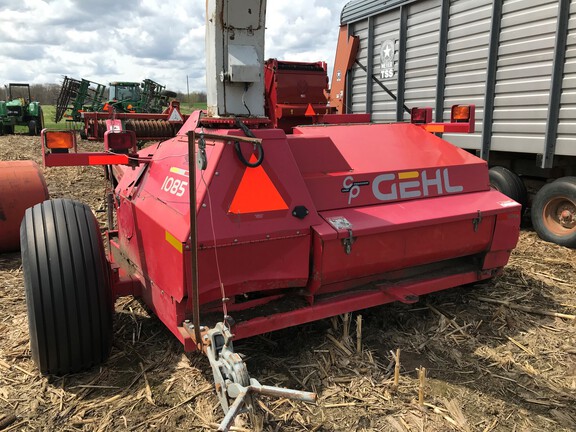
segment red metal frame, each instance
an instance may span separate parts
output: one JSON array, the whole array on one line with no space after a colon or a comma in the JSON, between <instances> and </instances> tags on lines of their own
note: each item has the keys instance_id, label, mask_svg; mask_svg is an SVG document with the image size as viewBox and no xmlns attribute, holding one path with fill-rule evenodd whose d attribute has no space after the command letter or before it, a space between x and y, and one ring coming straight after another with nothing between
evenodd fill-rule
<instances>
[{"instance_id":1,"label":"red metal frame","mask_svg":"<svg viewBox=\"0 0 576 432\"><path fill-rule=\"evenodd\" d=\"M481 273L474 271L429 280L400 284L387 288L375 289L371 287L364 291L345 294L315 303L309 306L291 311L262 316L240 323L233 328L236 340L254 336L260 334L323 319L340 314L357 311L398 301L405 303L413 303L419 300L419 297L434 292L476 282L490 278L496 275L498 271Z\"/></svg>"},{"instance_id":2,"label":"red metal frame","mask_svg":"<svg viewBox=\"0 0 576 432\"><path fill-rule=\"evenodd\" d=\"M103 137L100 132L97 122L107 120L119 120L121 125L127 120L142 121L159 121L177 125L181 125L188 119L189 115L180 113L180 103L172 100L170 104L163 113L119 113L114 111L102 112L82 112L82 116L84 123L84 132L88 140L102 141ZM173 135L165 136L148 136L138 133L137 140L165 140L173 137Z\"/></svg>"},{"instance_id":3,"label":"red metal frame","mask_svg":"<svg viewBox=\"0 0 576 432\"><path fill-rule=\"evenodd\" d=\"M428 132L433 133L475 133L475 105L469 105L470 118L466 121L457 121L452 118L450 122L446 123L431 122L420 124L420 126ZM457 107L456 105L451 108Z\"/></svg>"},{"instance_id":4,"label":"red metal frame","mask_svg":"<svg viewBox=\"0 0 576 432\"><path fill-rule=\"evenodd\" d=\"M141 163L147 162L151 159L147 157L140 157L135 154L121 154L110 152L78 152L76 136L74 131L65 131L70 134L74 146L70 149L58 150L52 150L47 147L46 142L46 134L51 133L46 129L41 130L42 155L43 165L47 167L80 166L113 165L137 165ZM133 133L129 131L124 131L117 134L125 134L130 136L135 145ZM109 132L105 132L105 146L109 147L106 139ZM134 145L131 149L135 150Z\"/></svg>"},{"instance_id":5,"label":"red metal frame","mask_svg":"<svg viewBox=\"0 0 576 432\"><path fill-rule=\"evenodd\" d=\"M370 121L370 114L358 114L338 115L336 108L328 105L329 90L328 83L327 66L325 62L317 62L313 63L280 61L276 59L268 59L265 64L265 103L266 111L274 127L282 129L287 133L291 133L294 127L301 125L324 123L361 123Z\"/></svg>"},{"instance_id":6,"label":"red metal frame","mask_svg":"<svg viewBox=\"0 0 576 432\"><path fill-rule=\"evenodd\" d=\"M346 85L347 73L352 67L356 58L360 42L359 36L349 36L348 25L340 26L337 46L330 92L329 105L335 108L338 114L342 114L346 113Z\"/></svg>"},{"instance_id":7,"label":"red metal frame","mask_svg":"<svg viewBox=\"0 0 576 432\"><path fill-rule=\"evenodd\" d=\"M199 111L192 114L176 136L164 142L131 154L77 153L75 140L71 154L47 150L43 144L43 160L48 166L113 164L118 183L114 193L117 230L109 233L111 285L115 296L132 294L140 297L189 351L197 348L183 322L195 318L194 309L200 307L202 324L211 326L222 319L222 296L227 297L227 310L237 321L232 327L237 339L395 301L413 302L421 295L493 277L505 265L519 235L520 205L489 187L487 164L482 160L427 132L440 124L370 124L368 116L305 113L313 104L279 103L283 91L293 98L294 85L276 87L269 101L273 123L283 128L271 128L268 118L242 119L255 137L245 138L243 129L236 129L236 118L204 118ZM442 124L442 132L474 130L474 106L469 121ZM198 284L192 287L191 253L193 236L197 240ZM196 149L195 157L207 160L205 169L189 164L189 145ZM239 158L238 151L252 164L263 153L262 165L249 167ZM326 79L320 62L308 72L318 73L315 79ZM307 125L294 127L290 122L304 113ZM286 75L305 64L288 64ZM191 226L190 211L196 211L196 226ZM194 187L195 203L190 204L190 187ZM278 86L276 74L266 82ZM272 69L280 63L272 60ZM107 131L105 139L115 134Z\"/></svg>"},{"instance_id":8,"label":"red metal frame","mask_svg":"<svg viewBox=\"0 0 576 432\"><path fill-rule=\"evenodd\" d=\"M257 190L245 196L260 210L234 213L231 204L253 171L239 162L230 137L243 134L239 129L211 129L211 138L206 140L207 171L196 171L199 284L199 299L205 325L213 325L213 314L221 320L221 279L230 300L227 310L238 320L232 331L241 338L397 300L410 301L423 294L489 278L501 270L518 238L520 206L498 192L490 190L485 162L410 124L374 125L299 126L291 137L276 129L253 129L253 133L261 140L266 156L258 178L271 183L287 206L267 201ZM180 135L160 145L145 149L151 156L150 163L124 173L117 188L119 230L111 248L131 264L131 280L116 278L114 293L138 292L149 306L189 351L196 347L183 325L184 321L192 318L192 289L190 281L190 234L188 193L187 131L202 135L198 115L184 126ZM415 274L413 270L440 262L438 272ZM332 225L340 217L352 223L352 232ZM296 207L305 208L309 215L295 218ZM348 255L344 245L349 236L354 240ZM251 152L253 147L246 142L244 151ZM399 195L387 198L395 188ZM216 269L216 251L221 275ZM395 281L391 287L385 282L391 278Z\"/></svg>"}]
</instances>

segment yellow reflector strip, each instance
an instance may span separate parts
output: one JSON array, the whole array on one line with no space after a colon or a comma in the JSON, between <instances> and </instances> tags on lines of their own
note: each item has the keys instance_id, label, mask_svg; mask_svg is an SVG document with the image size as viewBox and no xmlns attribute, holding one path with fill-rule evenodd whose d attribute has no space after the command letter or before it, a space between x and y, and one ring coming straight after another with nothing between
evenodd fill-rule
<instances>
[{"instance_id":1,"label":"yellow reflector strip","mask_svg":"<svg viewBox=\"0 0 576 432\"><path fill-rule=\"evenodd\" d=\"M171 167L170 170L170 172L181 175L187 177L189 177L189 173L188 170L186 170L176 167Z\"/></svg>"},{"instance_id":2,"label":"yellow reflector strip","mask_svg":"<svg viewBox=\"0 0 576 432\"><path fill-rule=\"evenodd\" d=\"M165 233L165 238L168 243L181 253L183 252L183 244L179 241L171 234L167 231Z\"/></svg>"},{"instance_id":3,"label":"yellow reflector strip","mask_svg":"<svg viewBox=\"0 0 576 432\"><path fill-rule=\"evenodd\" d=\"M439 132L441 133L445 131L445 125L426 125L425 127L428 132L436 133Z\"/></svg>"},{"instance_id":4,"label":"yellow reflector strip","mask_svg":"<svg viewBox=\"0 0 576 432\"><path fill-rule=\"evenodd\" d=\"M413 172L403 172L398 174L398 176L400 180L405 179L418 178L419 176L419 172L415 171L411 171Z\"/></svg>"}]
</instances>

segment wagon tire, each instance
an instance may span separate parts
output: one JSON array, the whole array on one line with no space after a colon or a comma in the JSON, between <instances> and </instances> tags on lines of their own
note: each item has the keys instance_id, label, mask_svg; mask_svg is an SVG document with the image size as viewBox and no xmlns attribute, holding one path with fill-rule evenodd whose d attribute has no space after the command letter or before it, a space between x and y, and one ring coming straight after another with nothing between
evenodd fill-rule
<instances>
[{"instance_id":1,"label":"wagon tire","mask_svg":"<svg viewBox=\"0 0 576 432\"><path fill-rule=\"evenodd\" d=\"M63 375L86 370L105 361L111 350L113 305L107 264L98 223L87 205L67 199L47 200L26 210L20 229L21 249L32 358L43 374Z\"/></svg>"},{"instance_id":2,"label":"wagon tire","mask_svg":"<svg viewBox=\"0 0 576 432\"><path fill-rule=\"evenodd\" d=\"M505 195L522 205L522 209L526 208L528 195L527 190L522 180L518 175L504 167L500 166L494 166L489 171L489 181L491 186Z\"/></svg>"},{"instance_id":3,"label":"wagon tire","mask_svg":"<svg viewBox=\"0 0 576 432\"><path fill-rule=\"evenodd\" d=\"M531 211L532 224L539 237L546 241L552 242L565 247L576 248L576 177L563 177L551 183L546 184L539 190L534 199Z\"/></svg>"}]
</instances>

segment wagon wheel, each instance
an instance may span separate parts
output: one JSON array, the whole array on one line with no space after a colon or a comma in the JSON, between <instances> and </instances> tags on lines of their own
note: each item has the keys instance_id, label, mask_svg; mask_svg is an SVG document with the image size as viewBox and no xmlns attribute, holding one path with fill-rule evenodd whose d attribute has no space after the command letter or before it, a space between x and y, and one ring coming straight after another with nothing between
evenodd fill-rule
<instances>
[{"instance_id":1,"label":"wagon wheel","mask_svg":"<svg viewBox=\"0 0 576 432\"><path fill-rule=\"evenodd\" d=\"M527 190L521 178L513 172L502 166L494 166L489 171L489 177L490 185L494 188L520 204L525 208L527 204Z\"/></svg>"},{"instance_id":2,"label":"wagon wheel","mask_svg":"<svg viewBox=\"0 0 576 432\"><path fill-rule=\"evenodd\" d=\"M20 231L22 255L32 357L42 373L62 375L87 369L106 360L110 352L112 337L112 296L104 250L98 223L87 205L65 199L59 199L44 202L26 210Z\"/></svg>"},{"instance_id":3,"label":"wagon wheel","mask_svg":"<svg viewBox=\"0 0 576 432\"><path fill-rule=\"evenodd\" d=\"M568 247L576 248L576 177L563 177L542 187L537 193L533 204L531 213L533 225L539 236L544 240Z\"/></svg>"}]
</instances>

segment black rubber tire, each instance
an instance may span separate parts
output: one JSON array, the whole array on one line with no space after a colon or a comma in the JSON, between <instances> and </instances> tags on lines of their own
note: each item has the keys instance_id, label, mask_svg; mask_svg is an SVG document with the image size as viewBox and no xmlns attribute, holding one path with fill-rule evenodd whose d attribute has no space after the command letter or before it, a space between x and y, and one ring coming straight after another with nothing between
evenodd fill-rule
<instances>
[{"instance_id":1,"label":"black rubber tire","mask_svg":"<svg viewBox=\"0 0 576 432\"><path fill-rule=\"evenodd\" d=\"M39 106L39 109L37 121L38 127L37 131L37 135L40 135L42 130L43 128L44 130L44 120L43 111L41 106Z\"/></svg>"},{"instance_id":2,"label":"black rubber tire","mask_svg":"<svg viewBox=\"0 0 576 432\"><path fill-rule=\"evenodd\" d=\"M489 180L492 187L522 205L523 210L527 205L528 196L526 187L518 175L504 167L500 166L495 166L489 169Z\"/></svg>"},{"instance_id":3,"label":"black rubber tire","mask_svg":"<svg viewBox=\"0 0 576 432\"><path fill-rule=\"evenodd\" d=\"M89 207L81 203L65 199L57 199L43 202L27 209L20 228L21 248L32 357L42 374L62 375L86 370L105 361L108 357L111 349L113 304L105 254L98 224Z\"/></svg>"},{"instance_id":4,"label":"black rubber tire","mask_svg":"<svg viewBox=\"0 0 576 432\"><path fill-rule=\"evenodd\" d=\"M34 136L38 134L38 128L36 120L31 120L28 122L28 126L29 136Z\"/></svg>"},{"instance_id":5,"label":"black rubber tire","mask_svg":"<svg viewBox=\"0 0 576 432\"><path fill-rule=\"evenodd\" d=\"M570 223L561 224L557 215L563 210L571 214L571 219L574 220L576 212L576 177L563 177L551 183L544 185L537 193L533 201L531 212L531 217L533 226L539 237L546 241L552 242L565 247L576 248L576 225L574 222Z\"/></svg>"},{"instance_id":6,"label":"black rubber tire","mask_svg":"<svg viewBox=\"0 0 576 432\"><path fill-rule=\"evenodd\" d=\"M177 97L177 93L173 91L168 90L164 90L161 92L161 96L164 96L169 98L173 98Z\"/></svg>"}]
</instances>

